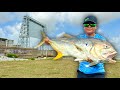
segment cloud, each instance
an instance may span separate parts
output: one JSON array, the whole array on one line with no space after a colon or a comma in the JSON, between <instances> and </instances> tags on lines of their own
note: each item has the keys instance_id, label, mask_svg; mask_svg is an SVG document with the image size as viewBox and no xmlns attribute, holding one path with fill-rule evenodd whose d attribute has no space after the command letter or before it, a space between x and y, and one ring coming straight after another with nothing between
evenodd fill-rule
<instances>
[{"instance_id":1,"label":"cloud","mask_svg":"<svg viewBox=\"0 0 120 90\"><path fill-rule=\"evenodd\" d=\"M1 27L0 29L0 38L5 38L5 34L3 29Z\"/></svg>"},{"instance_id":2,"label":"cloud","mask_svg":"<svg viewBox=\"0 0 120 90\"><path fill-rule=\"evenodd\" d=\"M31 16L31 17L44 24L47 26L47 33L50 33L51 35L55 35L51 33L54 33L54 30L57 30L56 23L59 22L63 23L66 22L71 24L76 25L78 26L82 24L84 17L90 14L92 14L96 16L97 16L98 19L100 24L106 23L110 21L115 19L120 18L120 12L0 12L0 23L6 23L12 21L16 21L14 20L18 21L20 20L22 21L24 15L26 15L26 14ZM15 40L15 42L17 42L19 34L19 31L21 26L20 26L22 22L20 23L16 23L12 25L7 25L2 28L0 28L0 31L1 37L7 37L7 38ZM111 40L118 42L119 42L117 38L119 37L115 37ZM100 33L104 32L102 30L98 30L99 34ZM64 24L63 27L62 29L65 29L64 28ZM63 30L61 30L63 31L65 30Z\"/></svg>"},{"instance_id":3,"label":"cloud","mask_svg":"<svg viewBox=\"0 0 120 90\"><path fill-rule=\"evenodd\" d=\"M106 33L105 30L104 30L100 28L96 31L96 32L100 34L106 38L107 39L109 39L109 33Z\"/></svg>"},{"instance_id":4,"label":"cloud","mask_svg":"<svg viewBox=\"0 0 120 90\"><path fill-rule=\"evenodd\" d=\"M82 25L83 19L88 15L95 15L97 17L100 24L106 23L110 21L115 19L120 18L120 12L28 12L28 16L29 15L33 18L37 20L43 24L45 24L47 28L47 32L50 33L55 30L55 27L57 26L55 26L57 22L66 22L76 25Z\"/></svg>"},{"instance_id":5,"label":"cloud","mask_svg":"<svg viewBox=\"0 0 120 90\"><path fill-rule=\"evenodd\" d=\"M4 37L11 40L14 40L14 44L17 44L18 43L18 39L21 25L21 23L17 23L13 25L12 26L8 25L4 27L3 28L4 32L3 33Z\"/></svg>"},{"instance_id":6,"label":"cloud","mask_svg":"<svg viewBox=\"0 0 120 90\"><path fill-rule=\"evenodd\" d=\"M11 21L20 21L18 20L22 21L24 15L28 15L37 20L43 24L45 24L47 28L47 32L50 33L55 30L56 24L58 22L66 22L76 25L81 25L85 16L93 14L94 15L97 17L100 24L105 23L106 23L111 20L113 20L119 18L120 18L120 12L0 12L0 23L5 23Z\"/></svg>"},{"instance_id":7,"label":"cloud","mask_svg":"<svg viewBox=\"0 0 120 90\"><path fill-rule=\"evenodd\" d=\"M14 17L8 12L0 12L0 23L5 23L12 20Z\"/></svg>"},{"instance_id":8,"label":"cloud","mask_svg":"<svg viewBox=\"0 0 120 90\"><path fill-rule=\"evenodd\" d=\"M110 44L111 42L113 46L114 46L118 53L117 56L118 57L120 58L120 35L112 37L109 37Z\"/></svg>"},{"instance_id":9,"label":"cloud","mask_svg":"<svg viewBox=\"0 0 120 90\"><path fill-rule=\"evenodd\" d=\"M34 47L37 46L40 41L40 40L36 38L30 37L30 47Z\"/></svg>"},{"instance_id":10,"label":"cloud","mask_svg":"<svg viewBox=\"0 0 120 90\"><path fill-rule=\"evenodd\" d=\"M0 22L1 24L6 23L12 21L13 21L16 20L14 21L18 20L22 20L22 17L27 13L25 12L0 12Z\"/></svg>"},{"instance_id":11,"label":"cloud","mask_svg":"<svg viewBox=\"0 0 120 90\"><path fill-rule=\"evenodd\" d=\"M103 33L103 30L102 29L98 29L97 32L99 33Z\"/></svg>"},{"instance_id":12,"label":"cloud","mask_svg":"<svg viewBox=\"0 0 120 90\"><path fill-rule=\"evenodd\" d=\"M22 20L22 17L25 15L29 15L34 18L38 20L42 23L48 25L52 25L56 23L56 21L60 21L62 22L67 21L72 23L75 24L80 25L78 24L82 23L84 17L91 14L96 16L96 18L97 16L100 23L107 22L116 18L120 18L120 12L0 12L0 23L3 22L5 22L3 23L13 20L17 20L15 19L20 20Z\"/></svg>"}]
</instances>

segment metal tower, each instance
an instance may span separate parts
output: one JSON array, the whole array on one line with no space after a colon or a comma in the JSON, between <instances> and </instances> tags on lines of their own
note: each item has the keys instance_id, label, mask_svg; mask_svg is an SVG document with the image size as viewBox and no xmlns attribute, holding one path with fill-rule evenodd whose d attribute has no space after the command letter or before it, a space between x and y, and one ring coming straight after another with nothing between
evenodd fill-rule
<instances>
[{"instance_id":1,"label":"metal tower","mask_svg":"<svg viewBox=\"0 0 120 90\"><path fill-rule=\"evenodd\" d=\"M20 47L26 48L30 48L30 42L29 29L29 25L30 27L29 21L31 21L36 24L40 25L43 29L44 32L45 28L46 30L45 25L43 25L39 22L32 18L27 15L23 17L23 21L21 27L19 35L18 43L18 47L20 44Z\"/></svg>"}]
</instances>

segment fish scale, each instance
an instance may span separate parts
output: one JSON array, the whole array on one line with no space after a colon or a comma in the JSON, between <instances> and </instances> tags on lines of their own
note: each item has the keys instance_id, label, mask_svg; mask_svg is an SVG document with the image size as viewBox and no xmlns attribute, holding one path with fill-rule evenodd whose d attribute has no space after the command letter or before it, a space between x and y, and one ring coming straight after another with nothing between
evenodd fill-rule
<instances>
[{"instance_id":1,"label":"fish scale","mask_svg":"<svg viewBox=\"0 0 120 90\"><path fill-rule=\"evenodd\" d=\"M81 61L90 59L94 62L91 62L89 66L91 66L95 65L102 60L102 61L109 60L107 59L112 60L113 56L114 58L117 53L113 46L109 43L109 42L96 39L91 39L93 38L88 39L84 39L70 38L60 38L58 39L50 39L49 43L52 47L57 53L57 56L53 59L56 60L57 60L63 57L64 56L71 56L75 58L75 62L76 61L82 62ZM44 38L45 38L45 34L43 33L42 33L44 37L40 43L35 47L37 48L43 44L44 42L45 44ZM104 54L105 53L107 54Z\"/></svg>"}]
</instances>

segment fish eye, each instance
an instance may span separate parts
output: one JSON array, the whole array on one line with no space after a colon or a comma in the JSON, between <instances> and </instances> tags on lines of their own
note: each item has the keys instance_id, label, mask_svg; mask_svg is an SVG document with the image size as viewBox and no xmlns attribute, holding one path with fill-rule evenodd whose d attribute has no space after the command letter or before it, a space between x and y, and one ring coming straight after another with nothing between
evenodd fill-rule
<instances>
[{"instance_id":1,"label":"fish eye","mask_svg":"<svg viewBox=\"0 0 120 90\"><path fill-rule=\"evenodd\" d=\"M108 48L107 44L106 46L105 44L105 48Z\"/></svg>"},{"instance_id":2,"label":"fish eye","mask_svg":"<svg viewBox=\"0 0 120 90\"><path fill-rule=\"evenodd\" d=\"M86 42L86 47L88 45Z\"/></svg>"}]
</instances>

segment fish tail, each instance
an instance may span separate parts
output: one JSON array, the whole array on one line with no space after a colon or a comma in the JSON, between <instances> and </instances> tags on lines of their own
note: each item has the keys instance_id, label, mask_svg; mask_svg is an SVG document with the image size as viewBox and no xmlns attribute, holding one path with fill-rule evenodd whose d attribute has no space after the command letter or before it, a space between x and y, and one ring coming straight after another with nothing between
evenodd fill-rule
<instances>
[{"instance_id":1,"label":"fish tail","mask_svg":"<svg viewBox=\"0 0 120 90\"><path fill-rule=\"evenodd\" d=\"M41 31L42 39L37 46L33 47L36 48L38 48L39 47L45 43L45 39L47 36L44 31Z\"/></svg>"},{"instance_id":2,"label":"fish tail","mask_svg":"<svg viewBox=\"0 0 120 90\"><path fill-rule=\"evenodd\" d=\"M61 52L57 51L57 56L52 60L55 60L59 59L63 57L63 54Z\"/></svg>"},{"instance_id":3,"label":"fish tail","mask_svg":"<svg viewBox=\"0 0 120 90\"><path fill-rule=\"evenodd\" d=\"M52 45L51 41L47 42L50 44L57 53L57 56L52 60L57 60L63 56L63 54L53 45ZM45 43L46 43L45 40L46 37L47 39L47 36L44 31L41 31L42 39L40 43L35 47L33 48L38 48L39 47Z\"/></svg>"}]
</instances>

